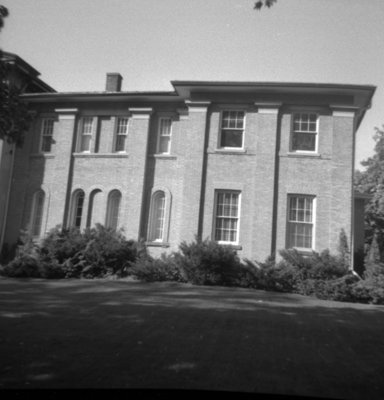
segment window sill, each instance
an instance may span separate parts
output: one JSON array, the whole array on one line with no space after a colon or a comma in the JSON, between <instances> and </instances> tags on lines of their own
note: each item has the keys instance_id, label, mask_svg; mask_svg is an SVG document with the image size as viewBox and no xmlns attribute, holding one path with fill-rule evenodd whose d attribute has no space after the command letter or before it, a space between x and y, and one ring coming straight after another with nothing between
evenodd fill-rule
<instances>
[{"instance_id":1,"label":"window sill","mask_svg":"<svg viewBox=\"0 0 384 400\"><path fill-rule=\"evenodd\" d=\"M126 153L73 153L73 156L76 158L127 158L130 156Z\"/></svg>"},{"instance_id":2,"label":"window sill","mask_svg":"<svg viewBox=\"0 0 384 400\"><path fill-rule=\"evenodd\" d=\"M322 158L321 154L317 153L305 152L289 152L285 154L287 157L298 158Z\"/></svg>"},{"instance_id":3,"label":"window sill","mask_svg":"<svg viewBox=\"0 0 384 400\"><path fill-rule=\"evenodd\" d=\"M172 160L176 160L177 158L178 157L173 155L167 154L153 154L149 156L152 158L159 159Z\"/></svg>"},{"instance_id":4,"label":"window sill","mask_svg":"<svg viewBox=\"0 0 384 400\"><path fill-rule=\"evenodd\" d=\"M51 153L32 153L31 155L30 153L30 158L43 158L50 159L55 157L55 155Z\"/></svg>"},{"instance_id":5,"label":"window sill","mask_svg":"<svg viewBox=\"0 0 384 400\"><path fill-rule=\"evenodd\" d=\"M145 242L145 245L149 247L159 247L166 248L170 247L170 244L167 242L158 242L149 241Z\"/></svg>"},{"instance_id":6,"label":"window sill","mask_svg":"<svg viewBox=\"0 0 384 400\"><path fill-rule=\"evenodd\" d=\"M247 153L247 150L245 149L239 149L233 148L235 149L225 148L219 148L214 150L214 152L218 154L229 154L238 155L242 155Z\"/></svg>"},{"instance_id":7,"label":"window sill","mask_svg":"<svg viewBox=\"0 0 384 400\"><path fill-rule=\"evenodd\" d=\"M300 248L289 248L296 250L300 255L305 257L312 256L315 251L314 249ZM289 250L288 248L287 250Z\"/></svg>"},{"instance_id":8,"label":"window sill","mask_svg":"<svg viewBox=\"0 0 384 400\"><path fill-rule=\"evenodd\" d=\"M227 243L222 243L218 242L219 245L233 250L242 250L242 246L240 245L233 244Z\"/></svg>"}]
</instances>

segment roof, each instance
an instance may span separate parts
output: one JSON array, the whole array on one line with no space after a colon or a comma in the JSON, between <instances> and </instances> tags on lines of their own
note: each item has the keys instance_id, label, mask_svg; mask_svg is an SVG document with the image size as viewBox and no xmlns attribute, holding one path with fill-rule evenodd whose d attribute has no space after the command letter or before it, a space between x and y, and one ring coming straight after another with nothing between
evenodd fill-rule
<instances>
[{"instance_id":1,"label":"roof","mask_svg":"<svg viewBox=\"0 0 384 400\"><path fill-rule=\"evenodd\" d=\"M32 87L33 85L34 90L38 90L42 92L55 92L55 90L45 82L39 78L41 74L27 62L17 55L13 53L2 51L2 60L8 64L12 65L23 75L28 77L31 81Z\"/></svg>"},{"instance_id":2,"label":"roof","mask_svg":"<svg viewBox=\"0 0 384 400\"><path fill-rule=\"evenodd\" d=\"M70 92L27 94L23 96L32 102L99 101L137 101L141 102L160 101L177 101L184 102L188 100L207 101L225 96L229 98L235 96L243 96L244 101L262 101L277 102L281 97L298 96L311 102L308 96L315 96L319 99L323 98L324 105L329 104L329 98L334 98L336 102L332 106L344 108L356 109L358 116L357 127L360 123L366 110L370 108L372 99L376 89L373 85L340 84L326 83L278 82L255 82L233 81L171 81L174 91L132 91L110 92L103 91L89 92Z\"/></svg>"}]
</instances>

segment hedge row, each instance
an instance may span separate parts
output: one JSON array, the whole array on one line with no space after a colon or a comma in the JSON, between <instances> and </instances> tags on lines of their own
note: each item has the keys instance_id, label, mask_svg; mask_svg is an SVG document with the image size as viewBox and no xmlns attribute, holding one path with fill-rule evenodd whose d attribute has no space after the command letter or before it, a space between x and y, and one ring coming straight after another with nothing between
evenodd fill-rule
<instances>
[{"instance_id":1,"label":"hedge row","mask_svg":"<svg viewBox=\"0 0 384 400\"><path fill-rule=\"evenodd\" d=\"M122 233L107 229L99 225L94 228L83 231L54 229L38 246L28 237L19 248L16 257L0 269L2 275L13 277L68 278L94 278L112 276L123 277L130 276L143 281L165 281L186 282L198 285L208 285L231 286L301 294L322 299L379 304L384 304L384 264L367 265L363 280L348 270L348 260L343 251L338 255L333 255L326 251L305 256L293 249L281 251L280 262L275 262L271 257L264 262L241 261L234 250L211 241L197 239L190 243L182 242L177 252L157 258L150 257L143 243L126 239Z\"/></svg>"}]
</instances>

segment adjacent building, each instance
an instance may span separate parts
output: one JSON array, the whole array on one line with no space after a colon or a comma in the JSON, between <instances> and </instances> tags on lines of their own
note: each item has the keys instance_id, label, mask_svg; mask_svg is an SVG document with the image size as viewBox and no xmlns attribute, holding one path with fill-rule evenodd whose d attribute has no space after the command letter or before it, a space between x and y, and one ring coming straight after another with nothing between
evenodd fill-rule
<instances>
[{"instance_id":1,"label":"adjacent building","mask_svg":"<svg viewBox=\"0 0 384 400\"><path fill-rule=\"evenodd\" d=\"M228 82L172 81L173 91L135 92L121 92L121 74L107 74L105 91L97 92L62 93L48 92L22 95L36 116L22 148L16 151L5 232L5 242L14 244L23 228L39 239L54 226L85 228L100 223L114 229L123 228L127 238L144 238L153 255L175 250L181 241L191 241L196 237L208 238L235 249L241 257L261 260L283 248L293 247L305 252L326 250L337 251L341 229L345 231L352 250L361 244L361 234L355 234L353 178L356 132L372 99L376 87L360 85L265 82Z\"/></svg>"}]
</instances>

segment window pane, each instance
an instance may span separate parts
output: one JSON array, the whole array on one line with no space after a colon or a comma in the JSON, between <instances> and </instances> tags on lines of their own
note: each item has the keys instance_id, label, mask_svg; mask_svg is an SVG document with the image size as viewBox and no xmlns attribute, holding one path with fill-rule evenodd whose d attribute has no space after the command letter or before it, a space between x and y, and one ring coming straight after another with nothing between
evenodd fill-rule
<instances>
[{"instance_id":1,"label":"window pane","mask_svg":"<svg viewBox=\"0 0 384 400\"><path fill-rule=\"evenodd\" d=\"M128 124L128 118L120 118L119 117L118 122L117 134L124 134L124 136L127 132Z\"/></svg>"},{"instance_id":2,"label":"window pane","mask_svg":"<svg viewBox=\"0 0 384 400\"><path fill-rule=\"evenodd\" d=\"M159 153L169 153L170 147L170 136L161 136L159 140Z\"/></svg>"},{"instance_id":3,"label":"window pane","mask_svg":"<svg viewBox=\"0 0 384 400\"><path fill-rule=\"evenodd\" d=\"M51 151L52 137L50 136L43 136L42 139L41 151L44 152L49 152Z\"/></svg>"},{"instance_id":4,"label":"window pane","mask_svg":"<svg viewBox=\"0 0 384 400\"><path fill-rule=\"evenodd\" d=\"M84 152L85 151L90 151L91 137L91 135L83 135L81 139L81 148L80 150Z\"/></svg>"},{"instance_id":5,"label":"window pane","mask_svg":"<svg viewBox=\"0 0 384 400\"><path fill-rule=\"evenodd\" d=\"M150 240L155 241L159 241L163 240L164 233L165 217L165 196L163 192L155 194L153 198L153 205L150 224L151 228L150 236Z\"/></svg>"},{"instance_id":6,"label":"window pane","mask_svg":"<svg viewBox=\"0 0 384 400\"><path fill-rule=\"evenodd\" d=\"M115 150L116 152L125 151L125 149L126 135L122 135L118 134L116 137Z\"/></svg>"},{"instance_id":7,"label":"window pane","mask_svg":"<svg viewBox=\"0 0 384 400\"><path fill-rule=\"evenodd\" d=\"M234 243L237 242L238 233L238 229L239 199L239 194L231 192L217 192L216 197L216 208L215 231L214 235L216 241L226 242L230 242Z\"/></svg>"},{"instance_id":8,"label":"window pane","mask_svg":"<svg viewBox=\"0 0 384 400\"><path fill-rule=\"evenodd\" d=\"M315 134L307 133L302 133L296 132L293 134L292 143L292 150L313 151L317 150L316 149L316 136Z\"/></svg>"},{"instance_id":9,"label":"window pane","mask_svg":"<svg viewBox=\"0 0 384 400\"><path fill-rule=\"evenodd\" d=\"M162 136L167 135L165 136L169 136L171 131L171 119L161 119L160 122L160 133Z\"/></svg>"},{"instance_id":10,"label":"window pane","mask_svg":"<svg viewBox=\"0 0 384 400\"><path fill-rule=\"evenodd\" d=\"M242 148L243 136L243 131L241 130L234 130L224 129L222 130L221 141L221 147L225 147Z\"/></svg>"},{"instance_id":11,"label":"window pane","mask_svg":"<svg viewBox=\"0 0 384 400\"><path fill-rule=\"evenodd\" d=\"M82 213L83 209L84 197L84 193L82 192L77 192L79 193L75 194L74 201L74 207L73 226L79 228L81 227Z\"/></svg>"},{"instance_id":12,"label":"window pane","mask_svg":"<svg viewBox=\"0 0 384 400\"><path fill-rule=\"evenodd\" d=\"M82 130L82 134L91 134L92 132L93 118L91 117L87 117L83 119Z\"/></svg>"},{"instance_id":13,"label":"window pane","mask_svg":"<svg viewBox=\"0 0 384 400\"><path fill-rule=\"evenodd\" d=\"M45 196L43 192L41 191L37 193L36 193L34 197L33 212L32 210L33 215L32 216L32 235L35 236L40 236L43 213L44 201Z\"/></svg>"},{"instance_id":14,"label":"window pane","mask_svg":"<svg viewBox=\"0 0 384 400\"><path fill-rule=\"evenodd\" d=\"M108 228L117 229L118 223L119 208L120 208L121 195L120 192L115 191L110 194L108 201L106 227Z\"/></svg>"},{"instance_id":15,"label":"window pane","mask_svg":"<svg viewBox=\"0 0 384 400\"><path fill-rule=\"evenodd\" d=\"M306 196L293 196L289 198L288 227L288 242L287 244L288 248L295 247L312 249L313 212L312 214L313 207L313 198Z\"/></svg>"},{"instance_id":16,"label":"window pane","mask_svg":"<svg viewBox=\"0 0 384 400\"><path fill-rule=\"evenodd\" d=\"M51 150L51 146L53 133L54 121L53 119L44 119L43 122L42 126L41 151L44 152L50 152Z\"/></svg>"}]
</instances>

